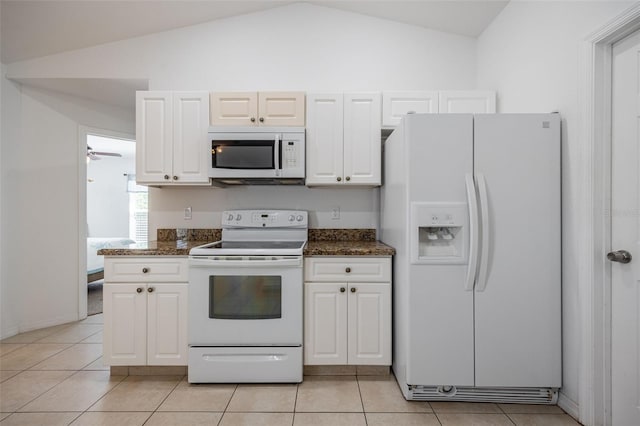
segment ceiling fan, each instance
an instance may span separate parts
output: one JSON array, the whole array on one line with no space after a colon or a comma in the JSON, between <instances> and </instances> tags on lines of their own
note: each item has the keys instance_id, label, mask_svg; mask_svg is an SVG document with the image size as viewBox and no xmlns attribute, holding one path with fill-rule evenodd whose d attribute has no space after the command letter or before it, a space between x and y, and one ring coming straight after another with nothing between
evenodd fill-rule
<instances>
[{"instance_id":1,"label":"ceiling fan","mask_svg":"<svg viewBox=\"0 0 640 426\"><path fill-rule=\"evenodd\" d=\"M99 157L103 156L122 157L121 153L94 151L88 144L87 147L87 158L91 160L98 160L102 159Z\"/></svg>"}]
</instances>

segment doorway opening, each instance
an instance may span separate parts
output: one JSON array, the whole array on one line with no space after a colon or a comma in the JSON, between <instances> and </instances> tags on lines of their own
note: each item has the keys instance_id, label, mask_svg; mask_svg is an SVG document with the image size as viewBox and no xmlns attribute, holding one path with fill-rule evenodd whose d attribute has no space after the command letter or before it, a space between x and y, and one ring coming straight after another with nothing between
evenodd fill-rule
<instances>
[{"instance_id":1,"label":"doorway opening","mask_svg":"<svg viewBox=\"0 0 640 426\"><path fill-rule=\"evenodd\" d=\"M102 288L104 281L104 256L98 256L97 251L102 248L126 247L137 242L147 241L147 222L148 208L147 187L136 185L135 172L135 141L130 139L116 138L107 135L88 133L86 139L86 220L87 224L86 235L87 259L87 316L102 313Z\"/></svg>"}]
</instances>

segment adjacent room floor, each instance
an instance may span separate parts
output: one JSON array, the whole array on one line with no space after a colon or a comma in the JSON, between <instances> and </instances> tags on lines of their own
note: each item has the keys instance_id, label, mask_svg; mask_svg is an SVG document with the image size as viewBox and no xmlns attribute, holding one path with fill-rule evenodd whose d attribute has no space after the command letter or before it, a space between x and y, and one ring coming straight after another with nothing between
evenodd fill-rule
<instances>
[{"instance_id":1,"label":"adjacent room floor","mask_svg":"<svg viewBox=\"0 0 640 426\"><path fill-rule=\"evenodd\" d=\"M110 376L109 368L102 365L102 315L94 315L82 321L21 334L0 342L0 425L116 425L120 426L151 425L296 425L359 426L445 425L530 426L579 425L557 406L545 406L483 403L425 402L406 402L402 396L393 376L306 376L302 384L266 385L189 385L184 376Z\"/></svg>"}]
</instances>

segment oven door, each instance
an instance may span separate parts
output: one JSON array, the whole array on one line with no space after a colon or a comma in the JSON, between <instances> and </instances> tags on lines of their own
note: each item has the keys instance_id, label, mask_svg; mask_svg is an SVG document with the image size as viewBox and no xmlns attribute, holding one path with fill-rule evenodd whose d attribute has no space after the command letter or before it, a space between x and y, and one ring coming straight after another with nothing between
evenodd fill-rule
<instances>
[{"instance_id":1,"label":"oven door","mask_svg":"<svg viewBox=\"0 0 640 426\"><path fill-rule=\"evenodd\" d=\"M298 346L302 344L302 331L303 277L301 256L191 256L190 260L189 279L189 345L194 346Z\"/></svg>"},{"instance_id":2,"label":"oven door","mask_svg":"<svg viewBox=\"0 0 640 426\"><path fill-rule=\"evenodd\" d=\"M282 156L281 133L239 133L209 133L211 144L211 164L209 176L213 178L274 178L279 176L282 169Z\"/></svg>"}]
</instances>

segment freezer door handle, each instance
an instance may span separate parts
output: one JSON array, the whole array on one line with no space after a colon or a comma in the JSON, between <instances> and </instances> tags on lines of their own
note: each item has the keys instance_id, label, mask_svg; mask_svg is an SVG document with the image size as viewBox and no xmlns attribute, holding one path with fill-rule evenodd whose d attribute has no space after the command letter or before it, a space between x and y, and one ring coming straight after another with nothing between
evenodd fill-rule
<instances>
[{"instance_id":1,"label":"freezer door handle","mask_svg":"<svg viewBox=\"0 0 640 426\"><path fill-rule=\"evenodd\" d=\"M480 292L484 291L487 285L489 257L490 233L489 207L488 202L488 195L486 181L483 174L477 174L477 179L481 211L481 225L482 239L480 255L480 265L477 284L476 291Z\"/></svg>"},{"instance_id":2,"label":"freezer door handle","mask_svg":"<svg viewBox=\"0 0 640 426\"><path fill-rule=\"evenodd\" d=\"M465 291L472 291L474 286L477 271L478 257L479 230L478 225L478 202L476 194L476 188L472 174L465 174L465 181L467 193L467 200L469 208L469 233L470 237L469 248L469 260L467 273L465 281Z\"/></svg>"}]
</instances>

